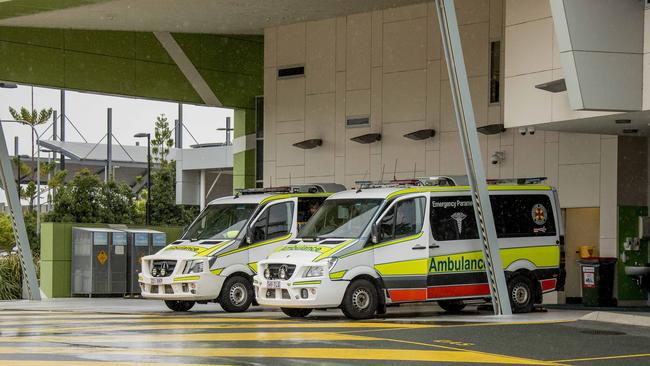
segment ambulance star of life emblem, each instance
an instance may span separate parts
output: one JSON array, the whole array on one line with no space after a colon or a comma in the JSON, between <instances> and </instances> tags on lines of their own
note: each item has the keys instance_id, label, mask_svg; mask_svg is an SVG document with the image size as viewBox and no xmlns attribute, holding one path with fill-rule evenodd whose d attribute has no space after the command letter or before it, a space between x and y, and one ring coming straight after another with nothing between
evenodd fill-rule
<instances>
[{"instance_id":1,"label":"ambulance star of life emblem","mask_svg":"<svg viewBox=\"0 0 650 366\"><path fill-rule=\"evenodd\" d=\"M535 204L532 209L532 216L533 220L536 225L542 225L546 223L547 217L546 219L547 214L546 210L544 206L540 204Z\"/></svg>"},{"instance_id":2,"label":"ambulance star of life emblem","mask_svg":"<svg viewBox=\"0 0 650 366\"><path fill-rule=\"evenodd\" d=\"M455 220L457 224L458 234L461 234L462 230L462 224L463 220L467 217L467 215L461 212L457 212L453 214L452 213L451 218Z\"/></svg>"}]
</instances>

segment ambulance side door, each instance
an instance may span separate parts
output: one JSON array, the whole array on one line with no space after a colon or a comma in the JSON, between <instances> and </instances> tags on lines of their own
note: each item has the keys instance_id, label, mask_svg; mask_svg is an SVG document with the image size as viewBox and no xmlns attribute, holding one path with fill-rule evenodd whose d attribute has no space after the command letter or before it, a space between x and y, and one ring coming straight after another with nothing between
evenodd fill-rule
<instances>
[{"instance_id":1,"label":"ambulance side door","mask_svg":"<svg viewBox=\"0 0 650 366\"><path fill-rule=\"evenodd\" d=\"M396 302L417 301L426 300L426 283L428 266L429 244L425 228L428 212L427 193L397 198L382 214L376 222L374 231L378 237L374 246L375 270L379 273L392 301Z\"/></svg>"},{"instance_id":2,"label":"ambulance side door","mask_svg":"<svg viewBox=\"0 0 650 366\"><path fill-rule=\"evenodd\" d=\"M289 240L295 237L297 232L296 217L296 198L290 198L272 202L265 207L250 225L249 234L247 240L250 239L248 254L249 267L257 273L257 262L265 258L281 245L285 244Z\"/></svg>"}]
</instances>

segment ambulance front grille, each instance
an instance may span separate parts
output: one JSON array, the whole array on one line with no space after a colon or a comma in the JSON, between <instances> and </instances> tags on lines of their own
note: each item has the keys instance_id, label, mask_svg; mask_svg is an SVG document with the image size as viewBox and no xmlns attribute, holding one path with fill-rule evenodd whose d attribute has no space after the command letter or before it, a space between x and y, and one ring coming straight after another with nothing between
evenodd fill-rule
<instances>
[{"instance_id":1,"label":"ambulance front grille","mask_svg":"<svg viewBox=\"0 0 650 366\"><path fill-rule=\"evenodd\" d=\"M295 270L296 266L291 264L282 264L270 263L272 264L268 264L269 275L268 279L280 279L279 274L281 268L284 267L286 272L286 278L284 279L290 279L293 274Z\"/></svg>"}]
</instances>

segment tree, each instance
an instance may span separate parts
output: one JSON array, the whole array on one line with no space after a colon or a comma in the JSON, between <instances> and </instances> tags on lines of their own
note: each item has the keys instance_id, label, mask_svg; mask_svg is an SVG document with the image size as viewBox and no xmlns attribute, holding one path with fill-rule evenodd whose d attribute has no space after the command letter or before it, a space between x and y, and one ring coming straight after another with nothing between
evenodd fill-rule
<instances>
[{"instance_id":1,"label":"tree","mask_svg":"<svg viewBox=\"0 0 650 366\"><path fill-rule=\"evenodd\" d=\"M27 108L21 106L20 112L16 111L13 107L9 107L9 111L13 118L16 120L31 126L34 127L42 124L47 122L51 117L53 112L53 108L43 109L40 112L34 109L30 112ZM32 179L35 179L34 165L35 149L35 140L34 131L32 128L31 137L31 159L32 175Z\"/></svg>"},{"instance_id":2,"label":"tree","mask_svg":"<svg viewBox=\"0 0 650 366\"><path fill-rule=\"evenodd\" d=\"M0 250L10 251L15 244L15 240L13 232L13 228L8 214L0 213Z\"/></svg>"},{"instance_id":3,"label":"tree","mask_svg":"<svg viewBox=\"0 0 650 366\"><path fill-rule=\"evenodd\" d=\"M174 141L172 137L172 133L167 119L164 114L162 114L156 118L154 137L151 141L151 148L154 161L159 162L166 161L171 148L174 144Z\"/></svg>"}]
</instances>

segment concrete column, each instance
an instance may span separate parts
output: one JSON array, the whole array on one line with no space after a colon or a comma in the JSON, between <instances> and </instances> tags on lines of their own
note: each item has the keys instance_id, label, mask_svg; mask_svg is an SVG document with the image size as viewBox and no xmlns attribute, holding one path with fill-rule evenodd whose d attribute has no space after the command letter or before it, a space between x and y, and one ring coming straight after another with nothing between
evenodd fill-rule
<instances>
[{"instance_id":1,"label":"concrete column","mask_svg":"<svg viewBox=\"0 0 650 366\"><path fill-rule=\"evenodd\" d=\"M199 200L200 210L204 210L206 203L206 172L203 168L200 172L200 176L199 195L200 195Z\"/></svg>"}]
</instances>

